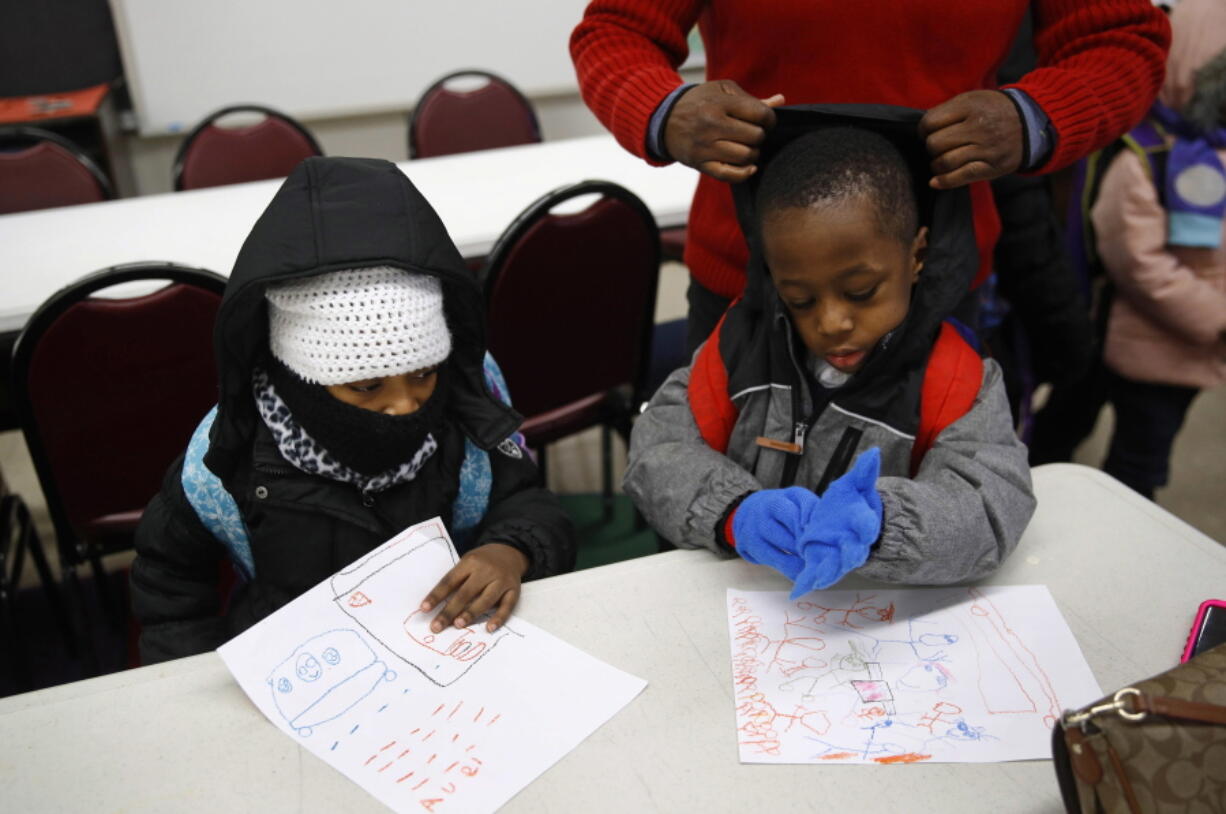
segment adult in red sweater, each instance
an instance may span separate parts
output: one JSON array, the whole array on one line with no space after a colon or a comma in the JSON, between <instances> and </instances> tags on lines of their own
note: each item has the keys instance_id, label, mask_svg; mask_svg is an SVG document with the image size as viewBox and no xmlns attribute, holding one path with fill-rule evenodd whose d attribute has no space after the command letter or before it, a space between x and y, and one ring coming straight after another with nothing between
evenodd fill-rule
<instances>
[{"instance_id":1,"label":"adult in red sweater","mask_svg":"<svg viewBox=\"0 0 1226 814\"><path fill-rule=\"evenodd\" d=\"M932 159L933 186L941 189L971 184L982 278L987 275L1000 226L986 181L1020 169L1043 172L1059 169L1111 141L1145 115L1161 84L1170 33L1166 17L1147 0L1034 0L1039 65L1005 93L996 90L995 71L1007 53L1027 5L1026 0L877 2L869 4L830 0L592 0L569 43L584 100L627 150L658 165L674 159L703 171L690 213L685 260L692 274L690 297L690 343L704 339L728 301L744 288L747 250L737 223L729 187L756 171L757 147L774 120L773 108L787 101L798 103L882 103L928 109L920 127ZM686 87L676 70L689 54L685 38L696 22L705 45L707 82Z\"/></svg>"}]
</instances>

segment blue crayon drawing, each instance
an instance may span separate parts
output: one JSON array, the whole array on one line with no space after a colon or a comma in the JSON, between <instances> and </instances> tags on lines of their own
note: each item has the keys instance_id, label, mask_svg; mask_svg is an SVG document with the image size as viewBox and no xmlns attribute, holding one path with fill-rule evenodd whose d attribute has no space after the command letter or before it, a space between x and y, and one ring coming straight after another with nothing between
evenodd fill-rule
<instances>
[{"instance_id":1,"label":"blue crayon drawing","mask_svg":"<svg viewBox=\"0 0 1226 814\"><path fill-rule=\"evenodd\" d=\"M353 629L334 629L307 639L270 672L266 680L270 688L275 706L287 723L302 736L309 736L316 726L338 718L375 690L381 682L394 680L397 674L379 660L370 645Z\"/></svg>"}]
</instances>

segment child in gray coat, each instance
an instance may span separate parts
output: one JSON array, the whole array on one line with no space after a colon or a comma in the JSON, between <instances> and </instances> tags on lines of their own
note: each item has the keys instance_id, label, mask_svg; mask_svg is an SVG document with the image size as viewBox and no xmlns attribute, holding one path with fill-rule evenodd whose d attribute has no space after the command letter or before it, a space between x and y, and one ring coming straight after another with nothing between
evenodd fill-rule
<instances>
[{"instance_id":1,"label":"child in gray coat","mask_svg":"<svg viewBox=\"0 0 1226 814\"><path fill-rule=\"evenodd\" d=\"M778 126L763 149L764 171L756 184L736 188L737 203L751 255L748 286L688 368L674 372L653 398L633 430L625 487L656 530L680 547L705 547L775 567L795 582L795 595L834 584L851 569L883 581L940 584L976 579L994 570L1015 547L1035 507L1025 449L1014 434L999 367L974 351L947 317L966 292L978 262L966 191L927 193L914 180L927 177L925 158L914 134L915 112L888 108L813 107L781 110Z\"/></svg>"}]
</instances>

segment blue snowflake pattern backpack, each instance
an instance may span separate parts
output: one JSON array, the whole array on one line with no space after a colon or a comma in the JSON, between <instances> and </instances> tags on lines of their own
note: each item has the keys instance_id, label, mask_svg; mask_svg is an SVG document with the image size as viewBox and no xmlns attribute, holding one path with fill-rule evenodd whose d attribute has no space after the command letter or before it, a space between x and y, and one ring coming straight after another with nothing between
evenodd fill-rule
<instances>
[{"instance_id":1,"label":"blue snowflake pattern backpack","mask_svg":"<svg viewBox=\"0 0 1226 814\"><path fill-rule=\"evenodd\" d=\"M186 497L204 526L225 547L241 578L250 581L255 575L255 568L248 534L236 501L222 484L220 479L204 465L203 460L209 446L209 435L217 410L215 406L202 420L193 434L184 457L181 482ZM453 507L451 530L457 548L463 551L469 544L487 510L492 483L492 470L488 453L466 438L465 456L460 471L460 490ZM486 385L494 396L510 407L511 401L504 377L492 356L487 352L483 365ZM520 447L525 447L523 436L517 432L510 440Z\"/></svg>"}]
</instances>

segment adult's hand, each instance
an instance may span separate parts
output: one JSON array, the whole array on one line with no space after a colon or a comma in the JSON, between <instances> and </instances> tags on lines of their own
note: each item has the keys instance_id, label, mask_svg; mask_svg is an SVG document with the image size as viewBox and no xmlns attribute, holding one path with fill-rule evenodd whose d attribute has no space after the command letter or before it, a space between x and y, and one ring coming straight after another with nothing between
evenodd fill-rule
<instances>
[{"instance_id":1,"label":"adult's hand","mask_svg":"<svg viewBox=\"0 0 1226 814\"><path fill-rule=\"evenodd\" d=\"M718 80L699 84L683 93L674 105L667 119L664 136L665 147L670 157L722 181L734 183L746 180L755 172L759 154L758 147L764 139L767 131L776 122L773 108L785 103L781 93L762 100L748 93L732 80Z\"/></svg>"},{"instance_id":2,"label":"adult's hand","mask_svg":"<svg viewBox=\"0 0 1226 814\"><path fill-rule=\"evenodd\" d=\"M1021 166L1024 151L1023 126L1019 113L1011 100L1003 92L991 90L965 92L927 111L919 123L919 133L925 140L934 176L929 185L936 189L950 189L978 181L989 180L1014 172Z\"/></svg>"}]
</instances>

